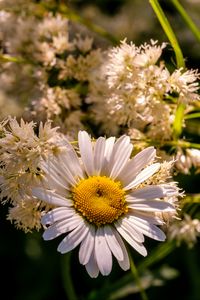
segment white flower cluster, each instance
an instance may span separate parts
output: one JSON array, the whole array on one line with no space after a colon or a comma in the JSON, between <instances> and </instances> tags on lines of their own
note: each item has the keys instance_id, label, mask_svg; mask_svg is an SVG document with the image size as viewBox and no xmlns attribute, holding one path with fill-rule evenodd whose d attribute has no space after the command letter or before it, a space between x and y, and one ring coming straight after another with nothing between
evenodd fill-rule
<instances>
[{"instance_id":1,"label":"white flower cluster","mask_svg":"<svg viewBox=\"0 0 200 300\"><path fill-rule=\"evenodd\" d=\"M171 74L166 65L160 60L162 52L166 45L164 42L160 47L156 41L151 40L150 44L146 44L136 47L133 43L128 44L125 39L120 46L113 48L107 52L107 59L101 69L101 77L107 82L107 89L104 90L104 96L106 100L107 111L112 122L118 125L128 126L130 129L134 128L146 133L146 136L152 139L170 140L172 135L172 125L174 118L175 109L179 103L192 103L200 98L198 94L198 83L199 73L195 70L186 70L180 69L176 70ZM95 112L102 115L98 119L105 119L104 113L99 104Z\"/></svg>"},{"instance_id":2,"label":"white flower cluster","mask_svg":"<svg viewBox=\"0 0 200 300\"><path fill-rule=\"evenodd\" d=\"M77 130L83 129L88 120L93 120L96 127L101 128L101 133L118 134L122 128L128 127L129 131L136 129L145 134L145 137L154 140L172 140L172 124L174 120L176 107L180 103L188 103L192 106L195 101L199 100L197 80L199 76L197 70L190 70L176 69L171 73L161 58L165 43L158 45L157 41L151 40L149 44L137 46L124 40L119 46L103 51L99 48L93 49L93 39L87 36L82 37L81 33L70 34L73 29L70 22L58 13L54 15L50 13L41 16L36 14L30 16L26 8L23 13L1 11L0 22L2 29L2 50L11 55L15 55L27 60L30 64L20 65L10 63L4 64L1 76L1 87L3 92L11 94L11 89L15 95L19 85L23 88L23 102L32 102L32 117L44 121L51 118L55 125L59 125L63 132L70 132L73 137ZM36 3L34 11L38 11ZM132 139L136 139L133 134Z\"/></svg>"},{"instance_id":3,"label":"white flower cluster","mask_svg":"<svg viewBox=\"0 0 200 300\"><path fill-rule=\"evenodd\" d=\"M185 214L183 218L183 219L173 223L169 228L168 233L169 239L173 240L174 239L175 239L179 247L181 243L184 242L188 245L189 248L192 248L197 241L197 238L200 237L200 220L195 218L196 219L192 219L189 214Z\"/></svg>"},{"instance_id":4,"label":"white flower cluster","mask_svg":"<svg viewBox=\"0 0 200 300\"><path fill-rule=\"evenodd\" d=\"M34 199L31 192L31 185L41 181L42 173L39 166L41 159L53 154L55 155L61 151L65 145L65 139L57 133L57 128L51 128L51 123L40 124L37 136L34 130L35 124L32 122L28 123L21 120L20 125L16 119L8 119L1 124L0 135L0 187L1 190L0 197L2 203L10 202L12 206L9 211L8 218L15 223L18 228L21 228L27 231L34 229L40 229L41 225L40 222L41 210L49 209L48 205Z\"/></svg>"},{"instance_id":5,"label":"white flower cluster","mask_svg":"<svg viewBox=\"0 0 200 300\"><path fill-rule=\"evenodd\" d=\"M102 62L103 58L103 53L101 49L93 49L93 39L87 36L83 37L80 33L72 35L69 39L69 27L71 26L67 19L58 14L54 15L50 13L46 14L41 18L35 15L26 14L26 10L22 13L18 13L2 11L0 19L2 46L2 51L6 54L13 55L24 59L26 63L22 64L5 63L2 67L3 69L0 75L0 88L5 95L3 100L8 93L13 95L20 102L24 102L29 105L32 103L32 109L31 113L33 118L37 114L36 120L52 120L55 124L61 127L63 132L71 131L71 135L78 130L84 127L82 121L87 119L81 107L85 105L85 111L87 111L86 99L90 90L96 89L98 79L94 72ZM35 9L37 13L37 5Z\"/></svg>"}]
</instances>

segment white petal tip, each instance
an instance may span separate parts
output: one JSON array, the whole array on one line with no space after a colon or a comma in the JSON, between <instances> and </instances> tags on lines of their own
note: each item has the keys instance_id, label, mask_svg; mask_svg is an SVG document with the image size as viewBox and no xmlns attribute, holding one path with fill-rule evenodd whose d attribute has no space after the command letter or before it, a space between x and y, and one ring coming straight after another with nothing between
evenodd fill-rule
<instances>
[{"instance_id":1,"label":"white petal tip","mask_svg":"<svg viewBox=\"0 0 200 300\"><path fill-rule=\"evenodd\" d=\"M47 241L53 239L53 238L49 236L46 232L47 231L45 231L42 236L45 241Z\"/></svg>"},{"instance_id":2,"label":"white petal tip","mask_svg":"<svg viewBox=\"0 0 200 300\"><path fill-rule=\"evenodd\" d=\"M64 254L68 252L66 251L65 251L58 246L57 249L58 252L62 254Z\"/></svg>"},{"instance_id":3,"label":"white petal tip","mask_svg":"<svg viewBox=\"0 0 200 300\"><path fill-rule=\"evenodd\" d=\"M166 236L163 232L162 236L159 236L157 240L162 241L160 242L164 242L166 240Z\"/></svg>"},{"instance_id":4,"label":"white petal tip","mask_svg":"<svg viewBox=\"0 0 200 300\"><path fill-rule=\"evenodd\" d=\"M89 278L97 278L99 274L89 274L89 273L87 274L91 277Z\"/></svg>"},{"instance_id":5,"label":"white petal tip","mask_svg":"<svg viewBox=\"0 0 200 300\"><path fill-rule=\"evenodd\" d=\"M45 218L44 220L42 217L41 221L40 221L43 226L47 225L46 224Z\"/></svg>"},{"instance_id":6,"label":"white petal tip","mask_svg":"<svg viewBox=\"0 0 200 300\"><path fill-rule=\"evenodd\" d=\"M122 268L121 266L121 268L124 270L122 271L126 271L130 269L130 265L128 266Z\"/></svg>"},{"instance_id":7,"label":"white petal tip","mask_svg":"<svg viewBox=\"0 0 200 300\"><path fill-rule=\"evenodd\" d=\"M146 257L148 253L147 252L146 248L144 247L145 248L141 249L140 254L145 257Z\"/></svg>"}]
</instances>

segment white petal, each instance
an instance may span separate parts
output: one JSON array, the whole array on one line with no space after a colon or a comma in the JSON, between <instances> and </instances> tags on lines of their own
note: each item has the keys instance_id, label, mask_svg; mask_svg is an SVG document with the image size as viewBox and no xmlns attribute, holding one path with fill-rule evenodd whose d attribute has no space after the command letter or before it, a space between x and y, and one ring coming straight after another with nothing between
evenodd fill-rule
<instances>
[{"instance_id":1,"label":"white petal","mask_svg":"<svg viewBox=\"0 0 200 300\"><path fill-rule=\"evenodd\" d=\"M106 275L110 274L112 267L112 255L110 250L107 244L104 234L103 228L99 227L96 232L95 241L95 255L98 267L102 275Z\"/></svg>"},{"instance_id":2,"label":"white petal","mask_svg":"<svg viewBox=\"0 0 200 300\"><path fill-rule=\"evenodd\" d=\"M52 171L53 170L58 175L60 180L65 184L66 182L71 185L75 185L77 182L77 180L70 171L66 164L62 161L59 159L57 159L53 161L50 158L47 162L48 166L48 170L50 174Z\"/></svg>"},{"instance_id":3,"label":"white petal","mask_svg":"<svg viewBox=\"0 0 200 300\"><path fill-rule=\"evenodd\" d=\"M54 223L63 219L69 218L70 217L74 215L75 213L74 209L69 208L65 207L59 207L57 208L56 208L51 211L50 211L43 216L42 216L41 220L41 224L44 225L50 225Z\"/></svg>"},{"instance_id":4,"label":"white petal","mask_svg":"<svg viewBox=\"0 0 200 300\"><path fill-rule=\"evenodd\" d=\"M104 226L104 232L107 243L109 247L113 254L117 259L118 260L122 261L124 257L123 256L123 252L117 240L113 231L115 231L109 226Z\"/></svg>"},{"instance_id":5,"label":"white petal","mask_svg":"<svg viewBox=\"0 0 200 300\"><path fill-rule=\"evenodd\" d=\"M99 272L99 268L98 268L96 260L94 256L94 250L93 248L92 254L91 254L89 262L85 265L87 271L91 278L96 278L98 276Z\"/></svg>"},{"instance_id":6,"label":"white petal","mask_svg":"<svg viewBox=\"0 0 200 300\"><path fill-rule=\"evenodd\" d=\"M94 149L94 164L95 174L98 175L100 174L104 164L105 158L105 152L106 142L105 138L101 137L99 138L98 138L95 144Z\"/></svg>"},{"instance_id":7,"label":"white petal","mask_svg":"<svg viewBox=\"0 0 200 300\"><path fill-rule=\"evenodd\" d=\"M89 227L86 225L81 224L77 227L65 237L59 245L57 249L59 252L63 254L68 252L75 248L76 246L80 244L83 239L84 239L87 234L89 230Z\"/></svg>"},{"instance_id":8,"label":"white petal","mask_svg":"<svg viewBox=\"0 0 200 300\"><path fill-rule=\"evenodd\" d=\"M150 177L159 170L160 167L160 163L156 163L154 164L153 164L147 167L138 174L133 181L128 184L124 189L127 190L131 189L136 186L148 179Z\"/></svg>"},{"instance_id":9,"label":"white petal","mask_svg":"<svg viewBox=\"0 0 200 300\"><path fill-rule=\"evenodd\" d=\"M139 231L135 230L134 226L130 222L128 217L126 217L118 221L118 225L120 225L120 227L121 227L126 231L131 234L131 235L136 242L142 243L144 242L144 238L143 234Z\"/></svg>"},{"instance_id":10,"label":"white petal","mask_svg":"<svg viewBox=\"0 0 200 300\"><path fill-rule=\"evenodd\" d=\"M109 163L107 169L107 174L113 178L114 179L116 178L119 173L123 168L127 162L129 158L132 151L133 146L130 143L130 139L129 137L124 135L125 136L120 137L114 145L112 155Z\"/></svg>"},{"instance_id":11,"label":"white petal","mask_svg":"<svg viewBox=\"0 0 200 300\"><path fill-rule=\"evenodd\" d=\"M43 169L47 173L51 176L56 178L64 186L68 184L69 182L65 176L63 176L62 168L61 168L60 164L59 164L57 159L50 158L46 160L41 162L41 165Z\"/></svg>"},{"instance_id":12,"label":"white petal","mask_svg":"<svg viewBox=\"0 0 200 300\"><path fill-rule=\"evenodd\" d=\"M61 165L63 165L64 164L70 171L74 177L80 179L84 177L84 173L80 164L80 162L78 156L72 146L70 150L70 151L65 152L63 155L59 155L59 157Z\"/></svg>"},{"instance_id":13,"label":"white petal","mask_svg":"<svg viewBox=\"0 0 200 300\"><path fill-rule=\"evenodd\" d=\"M80 216L79 215L75 215L69 219L65 219L57 222L47 228L43 234L44 241L45 240L51 240L57 237L62 234L70 231L77 227L81 224L83 225L83 222Z\"/></svg>"},{"instance_id":14,"label":"white petal","mask_svg":"<svg viewBox=\"0 0 200 300\"><path fill-rule=\"evenodd\" d=\"M129 269L130 267L130 263L128 254L125 246L123 241L120 236L116 230L113 230L113 231L118 242L120 246L123 253L123 259L122 261L118 260L118 262L121 268L125 271Z\"/></svg>"},{"instance_id":15,"label":"white petal","mask_svg":"<svg viewBox=\"0 0 200 300\"><path fill-rule=\"evenodd\" d=\"M116 153L116 157L112 168L110 172L110 178L111 176L114 180L115 179L124 167L128 160L131 154L133 147L134 146L130 144L128 145L123 144L125 145L122 145L118 152Z\"/></svg>"},{"instance_id":16,"label":"white petal","mask_svg":"<svg viewBox=\"0 0 200 300\"><path fill-rule=\"evenodd\" d=\"M132 192L127 195L127 202L133 203L137 200L141 199L146 200L144 199L149 200L157 198L162 198L168 196L176 196L178 192L177 187L176 187L169 185L151 185L137 190Z\"/></svg>"},{"instance_id":17,"label":"white petal","mask_svg":"<svg viewBox=\"0 0 200 300\"><path fill-rule=\"evenodd\" d=\"M125 186L132 182L133 180L142 169L147 165L154 160L156 153L156 149L155 151L154 147L148 147L140 152L136 155L129 161L127 163L120 173L119 172L118 178L121 182L122 181Z\"/></svg>"},{"instance_id":18,"label":"white petal","mask_svg":"<svg viewBox=\"0 0 200 300\"><path fill-rule=\"evenodd\" d=\"M146 211L153 212L157 212L155 211L162 212L171 212L175 211L175 208L169 203L165 201L159 200L138 200L128 206L130 208L136 210Z\"/></svg>"},{"instance_id":19,"label":"white petal","mask_svg":"<svg viewBox=\"0 0 200 300\"><path fill-rule=\"evenodd\" d=\"M137 211L133 209L134 210L129 211L129 216L134 216L140 219L142 219L148 222L149 223L151 223L157 225L163 225L164 223L163 219L161 218L153 212L151 213L152 212L141 211Z\"/></svg>"},{"instance_id":20,"label":"white petal","mask_svg":"<svg viewBox=\"0 0 200 300\"><path fill-rule=\"evenodd\" d=\"M33 188L32 191L33 196L34 196L45 202L46 202L52 205L59 206L65 206L67 207L72 206L72 201L57 194L53 191L48 190L41 188Z\"/></svg>"},{"instance_id":21,"label":"white petal","mask_svg":"<svg viewBox=\"0 0 200 300\"><path fill-rule=\"evenodd\" d=\"M81 243L79 251L79 260L81 264L86 265L89 261L92 254L94 248L95 234L95 230L94 226L88 224L89 228L89 230L86 237L85 238Z\"/></svg>"},{"instance_id":22,"label":"white petal","mask_svg":"<svg viewBox=\"0 0 200 300\"><path fill-rule=\"evenodd\" d=\"M113 152L114 145L115 141L115 137L111 137L107 139L106 140L105 155L106 159L106 163L108 163L110 160L112 156Z\"/></svg>"},{"instance_id":23,"label":"white petal","mask_svg":"<svg viewBox=\"0 0 200 300\"><path fill-rule=\"evenodd\" d=\"M83 131L79 131L78 137L79 147L81 155L81 158L84 165L86 171L89 176L93 175L94 173L94 161L93 152L93 148L90 137L89 136L87 132Z\"/></svg>"},{"instance_id":24,"label":"white petal","mask_svg":"<svg viewBox=\"0 0 200 300\"><path fill-rule=\"evenodd\" d=\"M55 189L60 194L63 196L65 196L69 194L69 192L70 186L68 181L64 178L60 176L60 169L59 172L57 172L52 168L50 168L48 162L50 161L48 160L42 160L40 163L40 168L45 171L45 176L43 176L43 181L45 186L49 189Z\"/></svg>"},{"instance_id":25,"label":"white petal","mask_svg":"<svg viewBox=\"0 0 200 300\"><path fill-rule=\"evenodd\" d=\"M63 142L64 140L65 151L62 150L62 154L61 152L53 161L53 165L54 164L58 166L58 169L64 165L69 169L72 175L76 178L82 178L84 174L80 164L79 159L73 147L66 137L65 136Z\"/></svg>"},{"instance_id":26,"label":"white petal","mask_svg":"<svg viewBox=\"0 0 200 300\"><path fill-rule=\"evenodd\" d=\"M105 145L104 161L101 171L101 175L106 175L108 173L107 168L108 168L108 164L112 156L115 140L115 137L111 137L107 139L106 138Z\"/></svg>"},{"instance_id":27,"label":"white petal","mask_svg":"<svg viewBox=\"0 0 200 300\"><path fill-rule=\"evenodd\" d=\"M133 216L133 217L130 218L130 221L135 228L142 232L145 235L153 239L160 241L164 241L166 238L165 234L164 233L161 229L157 227L153 224L151 224L147 222L146 221Z\"/></svg>"},{"instance_id":28,"label":"white petal","mask_svg":"<svg viewBox=\"0 0 200 300\"><path fill-rule=\"evenodd\" d=\"M42 170L46 173L45 176L46 177L48 178L47 183L49 182L49 186L50 184L49 180L50 181L51 179L57 185L63 189L69 189L69 181L68 183L67 179L62 179L64 178L60 176L60 169L58 173L57 173L54 168L50 168L50 164L49 166L48 161L42 161L40 166ZM54 186L55 185L51 186L54 187Z\"/></svg>"},{"instance_id":29,"label":"white petal","mask_svg":"<svg viewBox=\"0 0 200 300\"><path fill-rule=\"evenodd\" d=\"M130 137L126 135L125 135L121 136L121 137L117 139L116 143L114 144L113 151L113 155L116 156L116 153L119 151L121 147L128 146L130 143Z\"/></svg>"},{"instance_id":30,"label":"white petal","mask_svg":"<svg viewBox=\"0 0 200 300\"><path fill-rule=\"evenodd\" d=\"M65 185L60 184L60 182L58 180L46 173L44 177L43 178L42 185L48 189L56 190L55 191L56 193L64 197L69 197L70 193L69 192L69 186L68 184L64 186Z\"/></svg>"},{"instance_id":31,"label":"white petal","mask_svg":"<svg viewBox=\"0 0 200 300\"><path fill-rule=\"evenodd\" d=\"M117 221L115 225L117 230L126 241L137 251L141 254L141 255L146 256L147 254L146 248L141 243L134 241L136 240L132 237L131 233L128 232L122 228L118 223Z\"/></svg>"}]
</instances>

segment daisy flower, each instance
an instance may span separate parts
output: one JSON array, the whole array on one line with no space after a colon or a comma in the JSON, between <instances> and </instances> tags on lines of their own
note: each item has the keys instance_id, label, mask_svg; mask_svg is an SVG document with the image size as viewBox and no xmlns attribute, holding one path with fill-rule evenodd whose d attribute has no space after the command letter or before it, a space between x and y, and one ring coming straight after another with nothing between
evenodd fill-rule
<instances>
[{"instance_id":1,"label":"daisy flower","mask_svg":"<svg viewBox=\"0 0 200 300\"><path fill-rule=\"evenodd\" d=\"M80 131L78 137L79 151L75 151L69 142L66 151L41 163L41 167L44 172L44 184L33 188L33 195L38 198L56 207L43 216L41 221L46 229L43 235L44 240L51 240L63 234L67 234L58 246L59 253L67 253L79 245L79 262L85 266L88 273L91 277L98 277L99 271L103 275L108 275L112 268L112 256L114 256L123 270L129 269L130 264L124 240L143 256L148 254L143 244L145 235L159 241L165 241L165 234L155 225L163 225L162 212L176 213L174 206L168 202L168 198L178 195L178 188L172 184L147 184L154 181L149 179L160 170L160 163L153 163L156 153L153 147L147 148L130 159L133 147L128 136L124 135L117 140L113 137L108 138L100 137L94 142L85 131Z\"/></svg>"}]
</instances>

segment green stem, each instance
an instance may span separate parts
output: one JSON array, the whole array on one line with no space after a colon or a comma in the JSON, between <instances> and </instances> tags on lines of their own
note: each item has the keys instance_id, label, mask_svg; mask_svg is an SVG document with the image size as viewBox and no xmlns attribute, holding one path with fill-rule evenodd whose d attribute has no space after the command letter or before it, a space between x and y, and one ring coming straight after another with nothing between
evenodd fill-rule
<instances>
[{"instance_id":1,"label":"green stem","mask_svg":"<svg viewBox=\"0 0 200 300\"><path fill-rule=\"evenodd\" d=\"M171 0L173 4L177 10L180 14L186 24L190 29L196 38L198 42L199 41L200 43L200 31L197 27L196 25L183 7L178 0Z\"/></svg>"},{"instance_id":2,"label":"green stem","mask_svg":"<svg viewBox=\"0 0 200 300\"><path fill-rule=\"evenodd\" d=\"M196 143L192 143L187 141L181 140L164 141L162 142L163 141L153 140L152 140L145 141L148 143L148 145L160 147L168 146L184 148L189 148L200 149L200 144Z\"/></svg>"},{"instance_id":3,"label":"green stem","mask_svg":"<svg viewBox=\"0 0 200 300\"><path fill-rule=\"evenodd\" d=\"M146 294L141 282L138 272L132 257L130 253L130 252L129 250L129 254L130 266L131 272L136 283L137 284L140 291L141 299L144 300L148 300L147 294Z\"/></svg>"},{"instance_id":4,"label":"green stem","mask_svg":"<svg viewBox=\"0 0 200 300\"><path fill-rule=\"evenodd\" d=\"M177 66L179 68L185 68L185 63L183 55L177 39L170 24L163 11L158 1L159 0L149 0L150 3L159 21L173 48L175 53ZM179 104L178 104L174 122L173 127L173 136L176 140L180 135L182 131L182 126L184 114L185 105L181 103Z\"/></svg>"},{"instance_id":5,"label":"green stem","mask_svg":"<svg viewBox=\"0 0 200 300\"><path fill-rule=\"evenodd\" d=\"M188 213L186 214L189 214L191 218L195 218L196 211L197 213L199 211L199 207L200 206L191 204L190 206L189 204L189 211L185 211Z\"/></svg>"},{"instance_id":6,"label":"green stem","mask_svg":"<svg viewBox=\"0 0 200 300\"><path fill-rule=\"evenodd\" d=\"M66 293L68 300L78 300L78 299L75 292L71 276L70 263L71 256L71 252L68 253L62 256L61 263L61 269L63 284L64 289Z\"/></svg>"},{"instance_id":7,"label":"green stem","mask_svg":"<svg viewBox=\"0 0 200 300\"><path fill-rule=\"evenodd\" d=\"M176 140L181 135L182 131L182 126L184 117L184 113L186 106L184 103L179 103L176 110L175 114L175 118L173 124L173 138Z\"/></svg>"},{"instance_id":8,"label":"green stem","mask_svg":"<svg viewBox=\"0 0 200 300\"><path fill-rule=\"evenodd\" d=\"M23 59L19 57L15 57L8 55L4 54L0 54L0 61L2 62L6 62L4 63L9 62L21 63L25 63L27 62Z\"/></svg>"},{"instance_id":9,"label":"green stem","mask_svg":"<svg viewBox=\"0 0 200 300\"><path fill-rule=\"evenodd\" d=\"M200 112L196 112L198 113L192 113L184 116L184 119L187 119L185 120L190 119L200 118Z\"/></svg>"},{"instance_id":10,"label":"green stem","mask_svg":"<svg viewBox=\"0 0 200 300\"><path fill-rule=\"evenodd\" d=\"M187 141L181 140L177 140L179 141L172 141L166 142L166 144L164 145L171 146L175 146L183 148L191 148L200 149L200 144L196 143L192 143Z\"/></svg>"},{"instance_id":11,"label":"green stem","mask_svg":"<svg viewBox=\"0 0 200 300\"><path fill-rule=\"evenodd\" d=\"M200 193L196 193L198 194L189 194L187 195L182 199L180 205L181 203L181 207L182 207L187 204L189 203L193 204L194 203L198 203L199 205L200 201Z\"/></svg>"},{"instance_id":12,"label":"green stem","mask_svg":"<svg viewBox=\"0 0 200 300\"><path fill-rule=\"evenodd\" d=\"M168 20L165 15L158 1L156 0L149 0L150 4L152 7L160 23L174 50L176 58L177 66L179 68L183 68L185 67L185 63L182 52L177 39Z\"/></svg>"}]
</instances>

